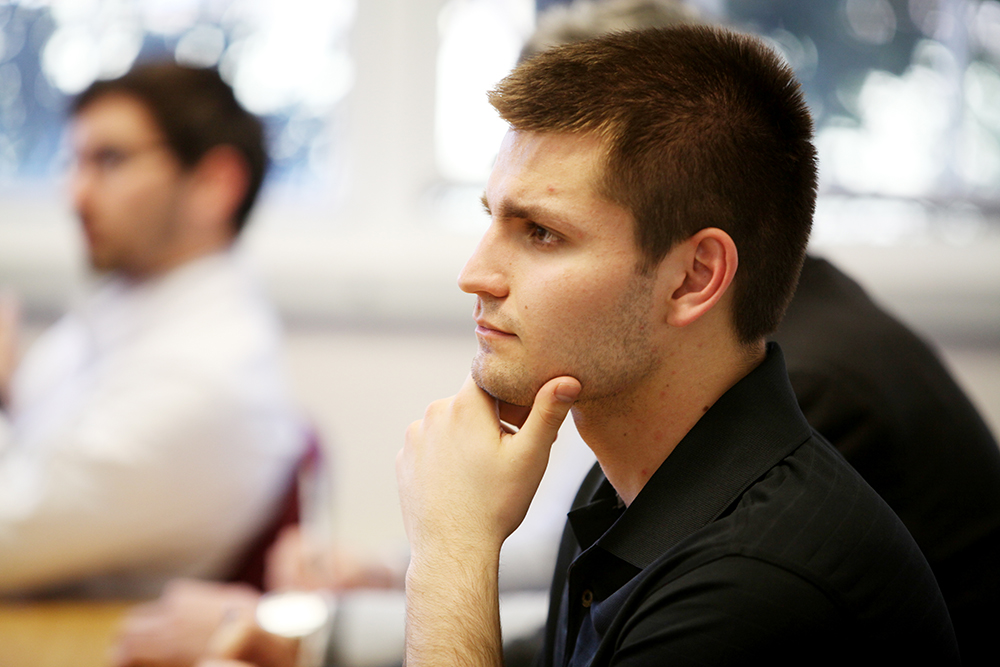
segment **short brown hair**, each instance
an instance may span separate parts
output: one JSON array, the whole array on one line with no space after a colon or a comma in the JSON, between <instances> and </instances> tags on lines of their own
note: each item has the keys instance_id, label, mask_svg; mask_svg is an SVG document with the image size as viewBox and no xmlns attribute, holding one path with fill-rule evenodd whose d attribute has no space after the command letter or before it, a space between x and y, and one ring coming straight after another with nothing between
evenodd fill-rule
<instances>
[{"instance_id":1,"label":"short brown hair","mask_svg":"<svg viewBox=\"0 0 1000 667\"><path fill-rule=\"evenodd\" d=\"M71 111L74 116L98 99L111 94L129 95L143 103L152 114L172 151L186 168L194 167L209 150L224 144L236 149L246 161L249 172L248 190L234 216L234 234L238 234L244 225L262 184L268 164L263 125L259 119L240 105L231 88L214 69L188 67L171 62L152 62L137 65L121 77L109 80L98 80L77 96L72 103Z\"/></svg>"},{"instance_id":2,"label":"short brown hair","mask_svg":"<svg viewBox=\"0 0 1000 667\"><path fill-rule=\"evenodd\" d=\"M615 33L545 51L522 63L489 94L490 102L513 128L527 131L596 133L608 148L600 189L605 197L631 212L636 222L636 243L643 257L641 271L652 271L675 244L708 227L718 227L731 235L739 251L739 264L733 287L732 323L738 338L744 344L757 342L776 328L793 293L804 256L814 210L817 180L815 150L811 142L812 122L792 72L760 39L708 26L677 26L668 28Z\"/></svg>"}]
</instances>

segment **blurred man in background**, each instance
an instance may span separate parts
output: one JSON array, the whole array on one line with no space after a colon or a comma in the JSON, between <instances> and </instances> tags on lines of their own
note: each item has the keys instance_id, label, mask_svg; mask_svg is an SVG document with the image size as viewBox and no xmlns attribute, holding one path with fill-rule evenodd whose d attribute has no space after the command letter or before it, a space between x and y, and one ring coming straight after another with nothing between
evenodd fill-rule
<instances>
[{"instance_id":1,"label":"blurred man in background","mask_svg":"<svg viewBox=\"0 0 1000 667\"><path fill-rule=\"evenodd\" d=\"M139 65L119 79L93 83L73 103L70 135L74 164L70 178L72 202L84 233L90 266L100 275L92 292L35 342L20 365L13 362L14 317L9 306L0 327L0 391L3 398L0 456L0 594L156 595L166 579L180 575L222 578L234 575L250 544L272 518L305 445L304 431L290 401L283 372L280 326L275 313L235 257L232 247L247 219L265 175L267 159L261 122L242 108L217 72L168 64Z\"/></svg>"}]
</instances>

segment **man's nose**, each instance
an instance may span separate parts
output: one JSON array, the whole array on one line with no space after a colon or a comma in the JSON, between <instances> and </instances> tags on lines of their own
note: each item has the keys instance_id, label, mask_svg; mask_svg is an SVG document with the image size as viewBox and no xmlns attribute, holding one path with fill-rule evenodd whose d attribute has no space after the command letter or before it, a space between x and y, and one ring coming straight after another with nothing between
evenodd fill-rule
<instances>
[{"instance_id":1,"label":"man's nose","mask_svg":"<svg viewBox=\"0 0 1000 667\"><path fill-rule=\"evenodd\" d=\"M74 210L78 211L84 208L91 195L93 188L93 179L89 169L87 169L82 165L75 165L70 171L68 180L69 184L69 193Z\"/></svg>"},{"instance_id":2,"label":"man's nose","mask_svg":"<svg viewBox=\"0 0 1000 667\"><path fill-rule=\"evenodd\" d=\"M509 290L508 278L509 264L509 258L505 259L501 242L492 225L481 240L459 275L458 284L461 290L471 294L488 295L498 298L506 297Z\"/></svg>"}]
</instances>

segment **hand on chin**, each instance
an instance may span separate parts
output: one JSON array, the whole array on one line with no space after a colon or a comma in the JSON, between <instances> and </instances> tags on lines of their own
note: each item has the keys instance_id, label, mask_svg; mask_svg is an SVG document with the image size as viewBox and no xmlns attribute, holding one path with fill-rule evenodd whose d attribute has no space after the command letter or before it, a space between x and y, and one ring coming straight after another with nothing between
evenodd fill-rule
<instances>
[{"instance_id":1,"label":"hand on chin","mask_svg":"<svg viewBox=\"0 0 1000 667\"><path fill-rule=\"evenodd\" d=\"M531 406L521 406L505 402L496 398L497 411L500 421L520 429L525 422L531 410Z\"/></svg>"}]
</instances>

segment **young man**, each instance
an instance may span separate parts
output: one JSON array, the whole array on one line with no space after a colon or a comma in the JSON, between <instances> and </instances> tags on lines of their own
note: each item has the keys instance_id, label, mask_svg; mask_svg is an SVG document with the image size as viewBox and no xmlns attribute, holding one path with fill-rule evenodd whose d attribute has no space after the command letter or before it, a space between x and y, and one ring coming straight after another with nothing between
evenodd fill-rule
<instances>
[{"instance_id":1,"label":"young man","mask_svg":"<svg viewBox=\"0 0 1000 667\"><path fill-rule=\"evenodd\" d=\"M827 443L813 433L796 405L778 346L764 344L791 297L803 258L814 203L816 176L810 121L791 73L754 39L701 26L620 34L545 52L518 67L491 95L491 102L511 125L483 197L492 223L459 279L462 289L477 296L475 315L480 346L470 378L455 397L435 403L409 431L397 464L404 518L412 550L407 582L407 664L499 664L501 660L496 586L499 548L523 517L542 473L558 426L572 407L577 428L600 462L582 486L567 526L553 584L543 664L725 664L907 660L953 665L958 659L950 620L927 563L895 515Z\"/></svg>"},{"instance_id":2,"label":"young man","mask_svg":"<svg viewBox=\"0 0 1000 667\"><path fill-rule=\"evenodd\" d=\"M303 429L288 397L282 372L280 328L275 314L230 251L248 216L264 176L267 163L261 122L243 109L216 72L165 64L140 66L119 79L95 83L74 101L70 136L75 163L70 179L72 201L82 225L91 267L103 276L93 292L38 340L20 366L0 374L7 405L0 419L10 429L0 448L0 593L53 593L123 596L156 594L165 579L180 576L227 577L272 514L304 445Z\"/></svg>"},{"instance_id":3,"label":"young man","mask_svg":"<svg viewBox=\"0 0 1000 667\"><path fill-rule=\"evenodd\" d=\"M835 446L902 520L931 566L949 610L965 666L997 663L994 637L1000 618L1000 510L1000 450L991 431L933 349L914 332L875 303L859 285L826 260L807 254L794 296L777 331L770 337L781 345L790 381L808 423ZM540 16L536 30L522 49L522 60L553 46L578 41L617 30L660 27L700 21L696 13L680 0L578 0L568 5L555 5Z\"/></svg>"}]
</instances>

